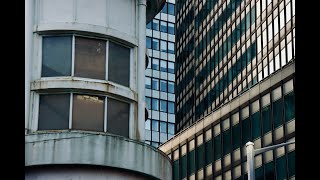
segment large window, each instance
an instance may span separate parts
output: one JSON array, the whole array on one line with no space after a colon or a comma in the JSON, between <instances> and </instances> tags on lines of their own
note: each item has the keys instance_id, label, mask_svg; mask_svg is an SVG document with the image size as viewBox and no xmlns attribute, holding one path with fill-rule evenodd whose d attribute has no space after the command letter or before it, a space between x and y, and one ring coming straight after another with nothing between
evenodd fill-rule
<instances>
[{"instance_id":1,"label":"large window","mask_svg":"<svg viewBox=\"0 0 320 180\"><path fill-rule=\"evenodd\" d=\"M50 95L40 95L39 110L38 130L52 130L69 129L69 114L70 98L70 94L54 94Z\"/></svg>"},{"instance_id":2,"label":"large window","mask_svg":"<svg viewBox=\"0 0 320 180\"><path fill-rule=\"evenodd\" d=\"M42 67L41 76L43 77L64 76L70 76L71 74L72 50L72 36L53 36L51 37L43 37L42 48Z\"/></svg>"},{"instance_id":3,"label":"large window","mask_svg":"<svg viewBox=\"0 0 320 180\"><path fill-rule=\"evenodd\" d=\"M109 80L124 86L129 87L130 71L130 48L111 42L107 43L107 40L68 35L70 36L44 36L42 39L42 62L41 77L71 76L95 79L104 80ZM106 57L107 52L108 50L108 57ZM106 69L108 66L108 72ZM74 57L74 60L71 58Z\"/></svg>"},{"instance_id":4,"label":"large window","mask_svg":"<svg viewBox=\"0 0 320 180\"><path fill-rule=\"evenodd\" d=\"M94 96L75 94L73 95L72 122L72 126L74 129L83 130L96 131L103 132L104 130L104 97ZM110 98L108 102L112 101ZM108 115L111 113L113 112L109 112ZM110 133L113 130L111 129ZM112 119L107 118L110 120ZM117 134L119 133L114 133Z\"/></svg>"},{"instance_id":5,"label":"large window","mask_svg":"<svg viewBox=\"0 0 320 180\"><path fill-rule=\"evenodd\" d=\"M38 130L59 130L70 129L103 132L108 132L122 136L129 137L129 110L130 106L129 103L122 102L111 98L107 98L103 96L90 95L86 94L67 93L65 94L56 94L40 95L38 125ZM104 104L107 103L107 106Z\"/></svg>"}]
</instances>

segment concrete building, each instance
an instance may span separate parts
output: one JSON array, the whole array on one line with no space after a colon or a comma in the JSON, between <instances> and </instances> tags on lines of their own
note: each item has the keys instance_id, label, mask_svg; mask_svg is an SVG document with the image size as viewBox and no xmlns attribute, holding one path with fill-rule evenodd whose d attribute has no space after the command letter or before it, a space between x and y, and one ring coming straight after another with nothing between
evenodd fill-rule
<instances>
[{"instance_id":1,"label":"concrete building","mask_svg":"<svg viewBox=\"0 0 320 180\"><path fill-rule=\"evenodd\" d=\"M150 58L150 62L146 70L146 87L145 91L146 95L146 100L149 112L149 117L145 125L145 135L146 143L156 147L173 137L175 130L174 131L175 115L175 96L174 92L175 80L174 70L175 58L175 51L174 47L175 39L175 0L167 0L167 1L162 9L155 17L152 21L147 24L146 36L147 34L146 43L148 50L148 54Z\"/></svg>"},{"instance_id":2,"label":"concrete building","mask_svg":"<svg viewBox=\"0 0 320 180\"><path fill-rule=\"evenodd\" d=\"M164 6L165 0L74 0L70 1L56 0L25 0L25 9L25 96L25 179L32 179L172 179L172 166L169 158L157 149L144 143L146 113L145 100L145 69L149 62L146 50L146 26Z\"/></svg>"},{"instance_id":3,"label":"concrete building","mask_svg":"<svg viewBox=\"0 0 320 180\"><path fill-rule=\"evenodd\" d=\"M295 138L295 0L226 0L188 1L176 0L176 7L176 136L158 148L164 152L173 160L174 179L247 179L246 149L245 144L249 141L254 142L254 148L257 149L289 141ZM255 157L255 169L256 179L295 179L295 144L266 152Z\"/></svg>"}]
</instances>

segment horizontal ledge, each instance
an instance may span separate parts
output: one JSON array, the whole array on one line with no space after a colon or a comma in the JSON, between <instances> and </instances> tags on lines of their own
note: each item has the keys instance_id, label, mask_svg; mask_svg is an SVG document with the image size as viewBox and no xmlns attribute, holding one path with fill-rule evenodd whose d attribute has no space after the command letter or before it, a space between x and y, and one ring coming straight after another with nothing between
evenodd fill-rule
<instances>
[{"instance_id":1,"label":"horizontal ledge","mask_svg":"<svg viewBox=\"0 0 320 180\"><path fill-rule=\"evenodd\" d=\"M137 93L127 87L122 86L111 82L110 81L100 80L93 80L84 78L70 77L56 77L52 78L42 78L38 80L31 82L31 90L34 91L43 92L47 91L60 89L64 90L69 89L77 90L87 92L95 92L99 94L107 94L119 96L123 98L132 100L133 101L137 101Z\"/></svg>"}]
</instances>

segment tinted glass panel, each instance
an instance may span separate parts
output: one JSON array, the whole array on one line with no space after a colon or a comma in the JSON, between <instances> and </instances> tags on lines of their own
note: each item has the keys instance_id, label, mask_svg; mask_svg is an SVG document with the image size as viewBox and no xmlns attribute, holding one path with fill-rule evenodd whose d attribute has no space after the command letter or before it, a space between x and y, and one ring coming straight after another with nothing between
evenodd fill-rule
<instances>
[{"instance_id":1,"label":"tinted glass panel","mask_svg":"<svg viewBox=\"0 0 320 180\"><path fill-rule=\"evenodd\" d=\"M240 131L240 127L239 123L235 125L232 127L232 136L233 146L233 150L235 150L240 147L240 142L241 136Z\"/></svg>"},{"instance_id":2,"label":"tinted glass panel","mask_svg":"<svg viewBox=\"0 0 320 180\"><path fill-rule=\"evenodd\" d=\"M160 132L165 133L167 133L167 126L166 128L167 123L165 122L160 122Z\"/></svg>"},{"instance_id":3,"label":"tinted glass panel","mask_svg":"<svg viewBox=\"0 0 320 180\"><path fill-rule=\"evenodd\" d=\"M294 94L293 92L288 94L284 97L285 99L285 120L286 122L294 118L295 118L295 101Z\"/></svg>"},{"instance_id":4,"label":"tinted glass panel","mask_svg":"<svg viewBox=\"0 0 320 180\"><path fill-rule=\"evenodd\" d=\"M214 141L214 147L213 145L214 149L214 160L217 160L221 158L221 134L217 135L219 136L214 137L213 143Z\"/></svg>"},{"instance_id":5,"label":"tinted glass panel","mask_svg":"<svg viewBox=\"0 0 320 180\"><path fill-rule=\"evenodd\" d=\"M172 23L168 23L168 33L171 34L175 34L174 29L174 24Z\"/></svg>"},{"instance_id":6,"label":"tinted glass panel","mask_svg":"<svg viewBox=\"0 0 320 180\"><path fill-rule=\"evenodd\" d=\"M204 163L203 164L204 152L204 147L202 143L200 146L196 147L196 158L197 170L201 169L202 168Z\"/></svg>"},{"instance_id":7,"label":"tinted glass panel","mask_svg":"<svg viewBox=\"0 0 320 180\"><path fill-rule=\"evenodd\" d=\"M71 76L71 72L72 52L72 37L70 36L63 36L59 37L43 37L42 42L42 68L41 75L42 77L63 76Z\"/></svg>"},{"instance_id":8,"label":"tinted glass panel","mask_svg":"<svg viewBox=\"0 0 320 180\"><path fill-rule=\"evenodd\" d=\"M172 102L168 102L168 112L170 113L174 113L174 103Z\"/></svg>"},{"instance_id":9,"label":"tinted glass panel","mask_svg":"<svg viewBox=\"0 0 320 180\"><path fill-rule=\"evenodd\" d=\"M107 131L111 133L112 133L126 137L129 137L129 113L130 105L127 103L122 102L109 98L107 100L107 113Z\"/></svg>"},{"instance_id":10,"label":"tinted glass panel","mask_svg":"<svg viewBox=\"0 0 320 180\"><path fill-rule=\"evenodd\" d=\"M174 124L168 123L168 133L170 134L174 134Z\"/></svg>"},{"instance_id":11,"label":"tinted glass panel","mask_svg":"<svg viewBox=\"0 0 320 180\"><path fill-rule=\"evenodd\" d=\"M252 133L253 139L255 139L261 136L261 126L260 117L260 113L259 111L255 113L251 116L252 120Z\"/></svg>"},{"instance_id":12,"label":"tinted glass panel","mask_svg":"<svg viewBox=\"0 0 320 180\"><path fill-rule=\"evenodd\" d=\"M151 38L150 37L146 37L146 44L147 48L151 49L152 45L151 47Z\"/></svg>"},{"instance_id":13,"label":"tinted glass panel","mask_svg":"<svg viewBox=\"0 0 320 180\"><path fill-rule=\"evenodd\" d=\"M174 6L173 4L168 3L168 14L175 15Z\"/></svg>"},{"instance_id":14,"label":"tinted glass panel","mask_svg":"<svg viewBox=\"0 0 320 180\"><path fill-rule=\"evenodd\" d=\"M81 77L96 79L105 79L105 73L106 51L106 42L102 40L92 39L80 37L76 37L75 42L75 55L74 76Z\"/></svg>"},{"instance_id":15,"label":"tinted glass panel","mask_svg":"<svg viewBox=\"0 0 320 180\"><path fill-rule=\"evenodd\" d=\"M175 73L174 70L174 63L170 62L168 62L168 72L171 73Z\"/></svg>"},{"instance_id":16,"label":"tinted glass panel","mask_svg":"<svg viewBox=\"0 0 320 180\"><path fill-rule=\"evenodd\" d=\"M173 179L175 180L179 180L179 160L177 160L173 162Z\"/></svg>"},{"instance_id":17,"label":"tinted glass panel","mask_svg":"<svg viewBox=\"0 0 320 180\"><path fill-rule=\"evenodd\" d=\"M166 92L167 90L167 82L162 80L160 80L160 91Z\"/></svg>"},{"instance_id":18,"label":"tinted glass panel","mask_svg":"<svg viewBox=\"0 0 320 180\"><path fill-rule=\"evenodd\" d=\"M166 112L167 110L167 101L164 100L160 100L160 111Z\"/></svg>"},{"instance_id":19,"label":"tinted glass panel","mask_svg":"<svg viewBox=\"0 0 320 180\"><path fill-rule=\"evenodd\" d=\"M185 155L181 157L181 178L185 178L187 175L187 155Z\"/></svg>"},{"instance_id":20,"label":"tinted glass panel","mask_svg":"<svg viewBox=\"0 0 320 180\"><path fill-rule=\"evenodd\" d=\"M251 140L251 134L250 123L250 119L248 118L242 121L242 145L244 145L249 141Z\"/></svg>"},{"instance_id":21,"label":"tinted glass panel","mask_svg":"<svg viewBox=\"0 0 320 180\"><path fill-rule=\"evenodd\" d=\"M296 175L295 174L295 151L288 153L288 161L289 177Z\"/></svg>"},{"instance_id":22,"label":"tinted glass panel","mask_svg":"<svg viewBox=\"0 0 320 180\"><path fill-rule=\"evenodd\" d=\"M174 91L174 83L172 82L168 82L168 92L170 93L174 93L175 89Z\"/></svg>"},{"instance_id":23,"label":"tinted glass panel","mask_svg":"<svg viewBox=\"0 0 320 180\"><path fill-rule=\"evenodd\" d=\"M276 160L276 171L277 179L286 179L286 158L287 157L283 156L277 159Z\"/></svg>"},{"instance_id":24,"label":"tinted glass panel","mask_svg":"<svg viewBox=\"0 0 320 180\"><path fill-rule=\"evenodd\" d=\"M152 110L159 110L159 100L157 99L152 99Z\"/></svg>"},{"instance_id":25,"label":"tinted glass panel","mask_svg":"<svg viewBox=\"0 0 320 180\"><path fill-rule=\"evenodd\" d=\"M38 130L52 130L69 129L69 116L70 98L70 94L61 94L57 95L53 94L51 95L40 95L39 106L39 115L38 126Z\"/></svg>"},{"instance_id":26,"label":"tinted glass panel","mask_svg":"<svg viewBox=\"0 0 320 180\"><path fill-rule=\"evenodd\" d=\"M114 43L110 42L109 43L109 55L108 74L108 79L113 82L129 87L130 61L130 49Z\"/></svg>"},{"instance_id":27,"label":"tinted glass panel","mask_svg":"<svg viewBox=\"0 0 320 180\"><path fill-rule=\"evenodd\" d=\"M213 154L212 149L212 140L210 140L206 142L205 145L205 153L206 161L205 165L210 165L208 164L212 163L212 152Z\"/></svg>"},{"instance_id":28,"label":"tinted glass panel","mask_svg":"<svg viewBox=\"0 0 320 180\"><path fill-rule=\"evenodd\" d=\"M231 152L231 130L229 129L223 132L223 155L225 155Z\"/></svg>"},{"instance_id":29,"label":"tinted glass panel","mask_svg":"<svg viewBox=\"0 0 320 180\"><path fill-rule=\"evenodd\" d=\"M255 179L258 180L264 180L263 171L263 166L262 166L259 168L255 169Z\"/></svg>"},{"instance_id":30,"label":"tinted glass panel","mask_svg":"<svg viewBox=\"0 0 320 180\"><path fill-rule=\"evenodd\" d=\"M194 173L195 169L195 151L193 150L189 152L188 155L188 176Z\"/></svg>"},{"instance_id":31,"label":"tinted glass panel","mask_svg":"<svg viewBox=\"0 0 320 180\"><path fill-rule=\"evenodd\" d=\"M280 99L274 102L273 103L273 114L274 124L275 128L280 127L278 126L282 125L282 100Z\"/></svg>"},{"instance_id":32,"label":"tinted glass panel","mask_svg":"<svg viewBox=\"0 0 320 180\"><path fill-rule=\"evenodd\" d=\"M264 134L270 131L271 131L271 127L270 114L270 106L265 107L262 111L262 115L263 127L263 132Z\"/></svg>"},{"instance_id":33,"label":"tinted glass panel","mask_svg":"<svg viewBox=\"0 0 320 180\"><path fill-rule=\"evenodd\" d=\"M73 104L72 125L72 129L83 130L96 131L103 132L104 130L104 97L95 96L83 95L79 95L75 94L73 97Z\"/></svg>"},{"instance_id":34,"label":"tinted glass panel","mask_svg":"<svg viewBox=\"0 0 320 180\"><path fill-rule=\"evenodd\" d=\"M275 176L274 171L274 163L273 161L268 163L265 165L265 178L269 180L269 179L272 180L270 179L275 179L274 174Z\"/></svg>"}]
</instances>

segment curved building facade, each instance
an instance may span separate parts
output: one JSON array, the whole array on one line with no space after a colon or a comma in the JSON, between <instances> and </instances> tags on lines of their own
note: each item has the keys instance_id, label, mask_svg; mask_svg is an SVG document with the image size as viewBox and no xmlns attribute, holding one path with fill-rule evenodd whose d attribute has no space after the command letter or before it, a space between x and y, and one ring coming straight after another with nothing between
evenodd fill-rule
<instances>
[{"instance_id":1,"label":"curved building facade","mask_svg":"<svg viewBox=\"0 0 320 180\"><path fill-rule=\"evenodd\" d=\"M26 106L25 113L25 153L26 179L78 179L82 178L97 179L109 178L142 179L171 179L171 161L158 150L143 143L145 114L144 81L145 69L148 63L146 53L146 25L162 8L164 1L158 0L135 0L131 1L123 0L96 0L92 1L78 0L69 1L53 0L26 0L25 61L26 66L25 93Z\"/></svg>"}]
</instances>

